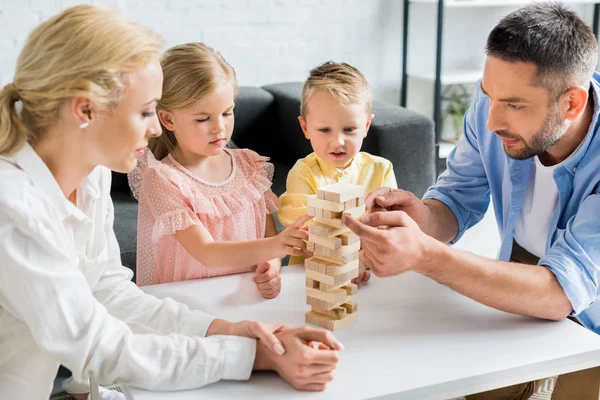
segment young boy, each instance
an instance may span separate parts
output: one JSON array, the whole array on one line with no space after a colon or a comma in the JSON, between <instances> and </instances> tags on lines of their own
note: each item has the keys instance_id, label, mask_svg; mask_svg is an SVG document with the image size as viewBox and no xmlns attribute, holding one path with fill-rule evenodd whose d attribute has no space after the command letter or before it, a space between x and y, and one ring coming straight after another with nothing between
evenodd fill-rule
<instances>
[{"instance_id":1,"label":"young boy","mask_svg":"<svg viewBox=\"0 0 600 400\"><path fill-rule=\"evenodd\" d=\"M374 116L371 112L372 96L368 82L359 70L345 63L326 62L311 70L302 90L300 124L306 138L310 141L314 152L302 159L298 160L288 174L285 193L280 198L281 206L276 215L283 226L288 226L294 222L297 217L307 212L308 196L316 194L318 188L338 182L346 182L364 186L365 196L377 188L384 187L397 188L392 163L386 159L363 152L359 152ZM370 273L362 270L356 282L361 283L368 281ZM289 264L300 264L304 260L299 257L292 257Z\"/></svg>"}]
</instances>

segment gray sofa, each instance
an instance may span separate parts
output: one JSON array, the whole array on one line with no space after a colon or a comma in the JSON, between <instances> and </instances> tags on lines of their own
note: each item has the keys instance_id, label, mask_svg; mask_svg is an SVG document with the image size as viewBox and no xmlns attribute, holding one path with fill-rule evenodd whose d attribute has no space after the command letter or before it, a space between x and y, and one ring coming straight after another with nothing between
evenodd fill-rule
<instances>
[{"instance_id":1,"label":"gray sofa","mask_svg":"<svg viewBox=\"0 0 600 400\"><path fill-rule=\"evenodd\" d=\"M235 114L235 127L232 140L238 147L249 148L262 155L270 157L275 167L275 175L273 181L273 190L278 196L284 192L287 173L297 160L312 152L310 144L303 135L297 119L300 105L301 83L283 83L261 87L241 87L236 103ZM433 122L428 117L398 106L375 101L373 105L374 120L361 150L389 159L392 162L399 187L421 196L434 181L434 139ZM125 175L114 173L111 193L115 206L115 232L120 245L123 264L135 271L137 220L137 204L131 195Z\"/></svg>"}]
</instances>

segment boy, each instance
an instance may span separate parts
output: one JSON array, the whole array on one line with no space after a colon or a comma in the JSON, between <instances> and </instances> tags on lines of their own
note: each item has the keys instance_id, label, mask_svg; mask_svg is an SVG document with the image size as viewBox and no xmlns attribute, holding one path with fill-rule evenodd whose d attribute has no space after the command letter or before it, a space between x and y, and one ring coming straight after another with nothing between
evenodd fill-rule
<instances>
[{"instance_id":1,"label":"boy","mask_svg":"<svg viewBox=\"0 0 600 400\"><path fill-rule=\"evenodd\" d=\"M288 174L285 193L281 197L281 207L276 215L283 226L288 226L294 222L297 217L307 212L308 196L316 194L318 188L338 182L345 182L364 186L365 196L377 188L384 187L397 188L392 163L386 159L359 151L374 116L371 112L372 96L368 82L359 70L345 63L326 62L311 70L302 90L300 124L306 138L310 141L314 152L302 159L298 160ZM356 283L365 283L369 278L371 272L362 269ZM289 264L300 264L304 260L299 257L292 257Z\"/></svg>"}]
</instances>

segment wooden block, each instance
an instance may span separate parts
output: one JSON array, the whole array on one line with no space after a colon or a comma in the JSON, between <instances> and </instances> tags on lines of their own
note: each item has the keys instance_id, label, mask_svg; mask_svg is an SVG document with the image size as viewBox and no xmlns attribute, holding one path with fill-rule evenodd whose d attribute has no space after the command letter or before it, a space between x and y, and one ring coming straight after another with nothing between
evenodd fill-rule
<instances>
[{"instance_id":1,"label":"wooden block","mask_svg":"<svg viewBox=\"0 0 600 400\"><path fill-rule=\"evenodd\" d=\"M321 285L319 286L322 291L324 290L328 292L334 289L338 289L338 288L347 284L354 278L358 276L359 271L358 267L351 266L355 268L333 275L331 275L313 270L307 269L306 272L306 277L319 282L327 285L326 289ZM338 268L345 268L345 266L337 267Z\"/></svg>"},{"instance_id":2,"label":"wooden block","mask_svg":"<svg viewBox=\"0 0 600 400\"><path fill-rule=\"evenodd\" d=\"M335 282L331 283L322 281L319 281L319 290L327 292L337 289L341 288L351 283L351 280L357 277L359 272L358 268L335 276L333 277Z\"/></svg>"},{"instance_id":3,"label":"wooden block","mask_svg":"<svg viewBox=\"0 0 600 400\"><path fill-rule=\"evenodd\" d=\"M307 277L306 280L306 287L311 288L317 289L320 286L318 281L316 281Z\"/></svg>"},{"instance_id":4,"label":"wooden block","mask_svg":"<svg viewBox=\"0 0 600 400\"><path fill-rule=\"evenodd\" d=\"M365 205L364 200L364 196L359 196L361 197L357 197L356 202L356 206L359 207L363 206Z\"/></svg>"},{"instance_id":5,"label":"wooden block","mask_svg":"<svg viewBox=\"0 0 600 400\"><path fill-rule=\"evenodd\" d=\"M317 189L317 198L334 202L339 203L343 203L347 201L355 198L364 195L364 187L357 185L343 182L339 182L322 188Z\"/></svg>"},{"instance_id":6,"label":"wooden block","mask_svg":"<svg viewBox=\"0 0 600 400\"><path fill-rule=\"evenodd\" d=\"M311 311L316 313L319 314L328 316L335 319L341 319L345 317L347 313L347 309L344 307L338 306L328 310L318 308L320 307L312 306Z\"/></svg>"},{"instance_id":7,"label":"wooden block","mask_svg":"<svg viewBox=\"0 0 600 400\"><path fill-rule=\"evenodd\" d=\"M308 196L308 206L313 207L317 209L327 210L331 211L338 212L344 211L344 205L339 203L326 200L320 199L314 196Z\"/></svg>"},{"instance_id":8,"label":"wooden block","mask_svg":"<svg viewBox=\"0 0 600 400\"><path fill-rule=\"evenodd\" d=\"M310 252L314 252L315 250L315 244L312 242L307 242L307 250Z\"/></svg>"},{"instance_id":9,"label":"wooden block","mask_svg":"<svg viewBox=\"0 0 600 400\"><path fill-rule=\"evenodd\" d=\"M333 331L340 329L349 324L356 321L358 315L357 313L349 314L345 317L341 319L335 319L331 317L324 315L318 314L310 311L305 314L305 321L310 324L326 329Z\"/></svg>"},{"instance_id":10,"label":"wooden block","mask_svg":"<svg viewBox=\"0 0 600 400\"><path fill-rule=\"evenodd\" d=\"M348 295L352 295L356 294L358 290L358 286L356 284L352 283L351 283L341 287L346 290Z\"/></svg>"},{"instance_id":11,"label":"wooden block","mask_svg":"<svg viewBox=\"0 0 600 400\"><path fill-rule=\"evenodd\" d=\"M329 303L342 303L347 301L348 296L346 290L340 289L336 289L332 291L328 292L323 292L317 289L310 288L306 288L306 295Z\"/></svg>"},{"instance_id":12,"label":"wooden block","mask_svg":"<svg viewBox=\"0 0 600 400\"><path fill-rule=\"evenodd\" d=\"M342 239L337 237L331 238L323 237L316 235L312 233L309 233L309 241L323 246L331 249L334 250L341 248L342 244Z\"/></svg>"},{"instance_id":13,"label":"wooden block","mask_svg":"<svg viewBox=\"0 0 600 400\"><path fill-rule=\"evenodd\" d=\"M349 209L356 208L358 205L358 201L357 203L358 198L355 198L344 202L344 209Z\"/></svg>"},{"instance_id":14,"label":"wooden block","mask_svg":"<svg viewBox=\"0 0 600 400\"><path fill-rule=\"evenodd\" d=\"M342 304L341 306L347 309L348 314L355 314L357 311L357 303L353 301L349 300Z\"/></svg>"},{"instance_id":15,"label":"wooden block","mask_svg":"<svg viewBox=\"0 0 600 400\"><path fill-rule=\"evenodd\" d=\"M322 213L320 216L321 218L330 219L340 219L341 222L342 212L337 212L329 210L322 210L321 209Z\"/></svg>"},{"instance_id":16,"label":"wooden block","mask_svg":"<svg viewBox=\"0 0 600 400\"><path fill-rule=\"evenodd\" d=\"M307 215L314 217L316 216L316 208L314 207L308 207L307 210Z\"/></svg>"},{"instance_id":17,"label":"wooden block","mask_svg":"<svg viewBox=\"0 0 600 400\"><path fill-rule=\"evenodd\" d=\"M354 218L358 218L364 214L365 214L366 211L364 203L363 205L355 207L356 208L346 209L343 212L343 214L348 214Z\"/></svg>"},{"instance_id":18,"label":"wooden block","mask_svg":"<svg viewBox=\"0 0 600 400\"><path fill-rule=\"evenodd\" d=\"M329 238L337 236L344 233L351 232L347 227L337 228L330 226L331 225L322 224L318 222L313 222L308 225L308 232L322 237Z\"/></svg>"},{"instance_id":19,"label":"wooden block","mask_svg":"<svg viewBox=\"0 0 600 400\"><path fill-rule=\"evenodd\" d=\"M359 259L359 255L358 251L348 254L343 254L339 256L334 256L330 257L322 252L316 253L318 252L313 251L313 255L318 258L331 264L344 265L352 261ZM336 251L331 250L332 253Z\"/></svg>"},{"instance_id":20,"label":"wooden block","mask_svg":"<svg viewBox=\"0 0 600 400\"><path fill-rule=\"evenodd\" d=\"M313 297L307 296L306 298L306 302L308 305L318 307L319 309L326 310L330 310L341 305L342 303L346 303L348 302L348 298L336 303L332 303L319 299Z\"/></svg>"},{"instance_id":21,"label":"wooden block","mask_svg":"<svg viewBox=\"0 0 600 400\"><path fill-rule=\"evenodd\" d=\"M334 276L342 274L351 271L355 269L358 270L359 266L359 262L358 260L354 260L344 265L329 264L327 265L326 270L326 274L332 276Z\"/></svg>"},{"instance_id":22,"label":"wooden block","mask_svg":"<svg viewBox=\"0 0 600 400\"><path fill-rule=\"evenodd\" d=\"M339 229L344 227L343 223L342 223L341 219L335 218L332 219L328 218L319 217L315 217L313 221L323 224L328 225L335 228Z\"/></svg>"},{"instance_id":23,"label":"wooden block","mask_svg":"<svg viewBox=\"0 0 600 400\"><path fill-rule=\"evenodd\" d=\"M311 270L320 273L326 274L327 272L327 268L330 264L329 262L318 258L313 256L309 258L305 259L304 264L307 271Z\"/></svg>"},{"instance_id":24,"label":"wooden block","mask_svg":"<svg viewBox=\"0 0 600 400\"><path fill-rule=\"evenodd\" d=\"M349 245L357 243L360 243L360 238L356 235L353 233L346 233L339 235L340 240L341 238L342 245Z\"/></svg>"}]
</instances>

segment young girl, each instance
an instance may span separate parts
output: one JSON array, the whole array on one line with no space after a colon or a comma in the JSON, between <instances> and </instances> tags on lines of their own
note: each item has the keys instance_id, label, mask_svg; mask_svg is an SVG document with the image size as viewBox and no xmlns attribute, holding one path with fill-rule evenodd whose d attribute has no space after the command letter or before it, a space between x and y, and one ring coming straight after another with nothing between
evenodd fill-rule
<instances>
[{"instance_id":1,"label":"young girl","mask_svg":"<svg viewBox=\"0 0 600 400\"><path fill-rule=\"evenodd\" d=\"M306 247L307 232L300 228L311 217L303 216L278 236L272 214L278 207L278 199L270 189L273 167L266 158L246 149L225 149L234 128L234 101L238 88L235 72L219 53L199 42L173 47L165 52L161 59L164 77L162 98L158 106L158 116L163 129L163 135L149 140L149 150L130 176L130 186L139 203L137 260L137 284L146 285L246 272L256 269L256 275L253 279L263 297L272 298L279 294L281 258L289 254L299 256Z\"/></svg>"}]
</instances>

